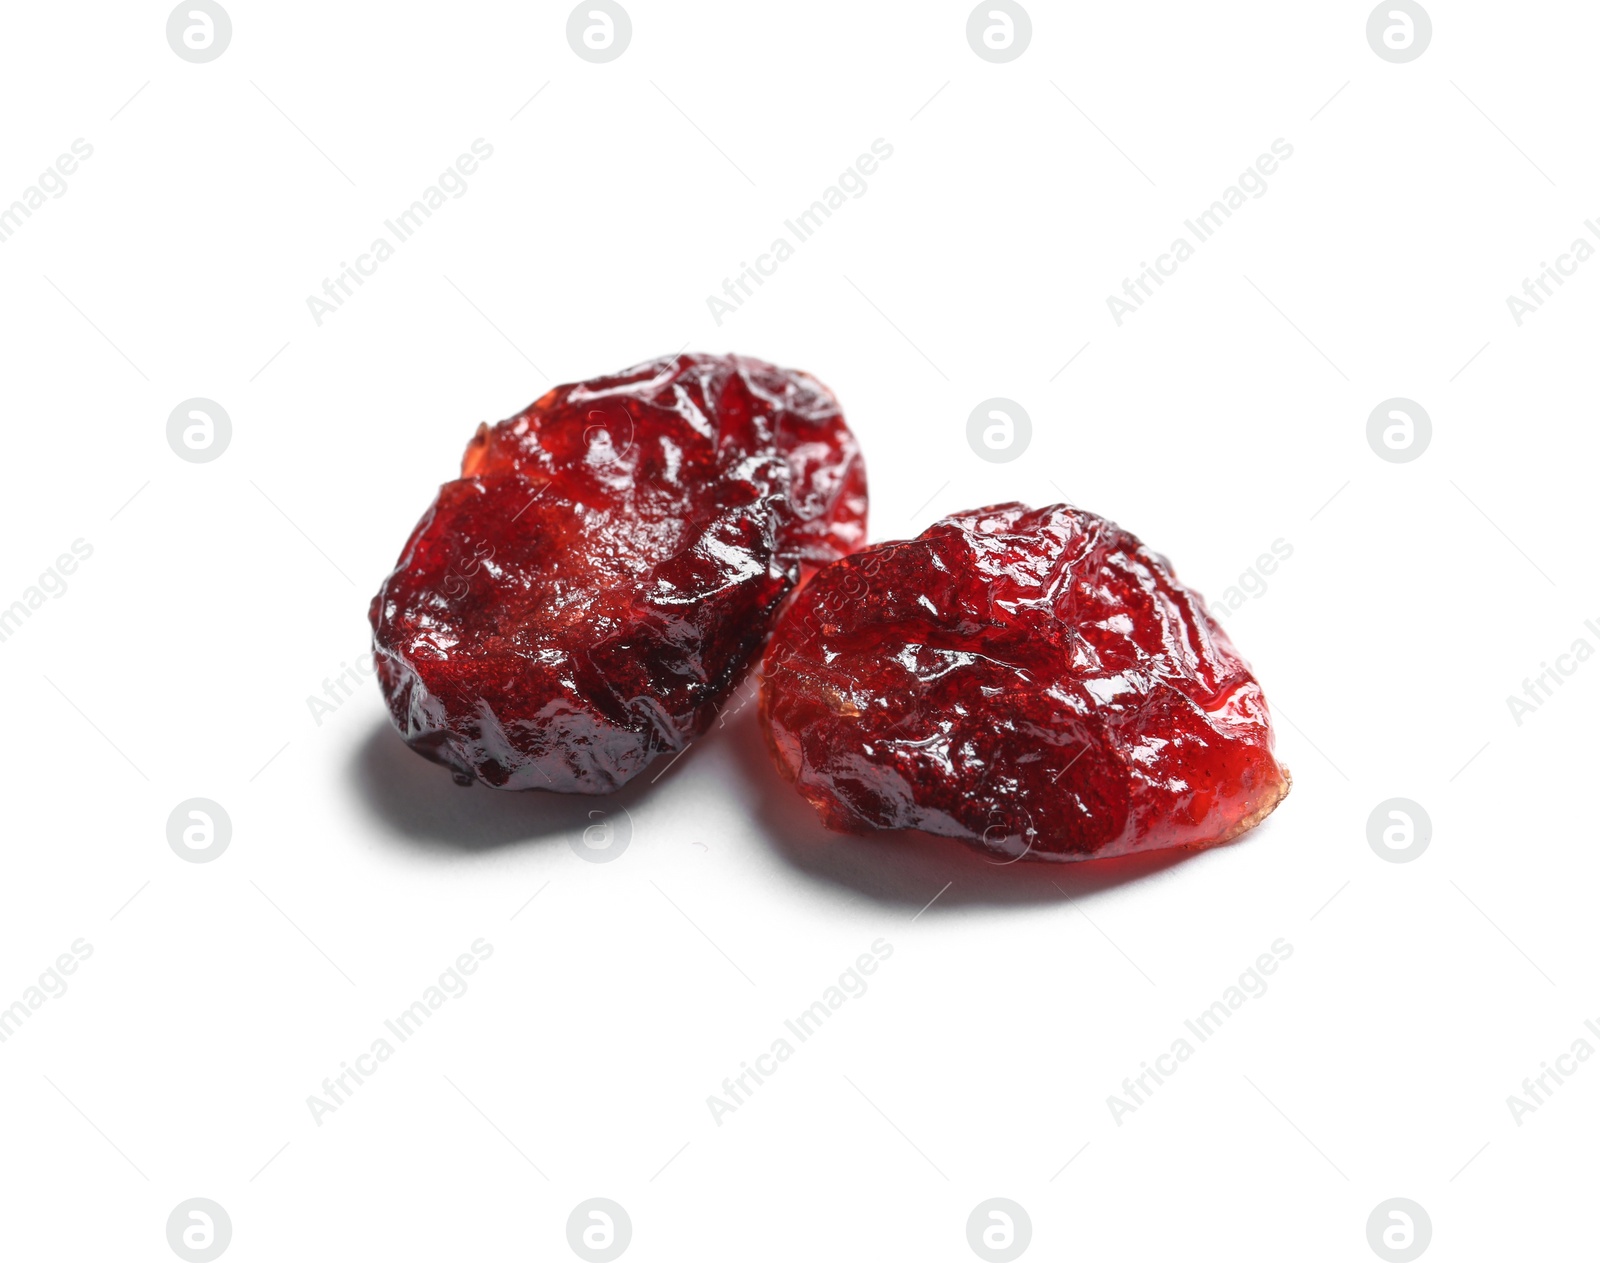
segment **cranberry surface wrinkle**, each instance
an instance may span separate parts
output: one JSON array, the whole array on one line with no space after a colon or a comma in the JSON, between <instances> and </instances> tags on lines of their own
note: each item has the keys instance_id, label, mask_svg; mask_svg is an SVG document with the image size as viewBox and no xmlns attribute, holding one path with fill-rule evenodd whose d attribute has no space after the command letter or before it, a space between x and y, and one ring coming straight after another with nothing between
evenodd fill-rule
<instances>
[{"instance_id":1,"label":"cranberry surface wrinkle","mask_svg":"<svg viewBox=\"0 0 1600 1263\"><path fill-rule=\"evenodd\" d=\"M782 600L806 569L837 560L865 542L866 488L863 461L833 395L813 377L745 357L679 354L598 379L556 387L517 416L477 431L464 454L461 479L444 484L369 607L379 680L395 724L414 750L450 768L458 783L601 794L619 788L662 753L679 751L706 729L766 642Z\"/></svg>"},{"instance_id":2,"label":"cranberry surface wrinkle","mask_svg":"<svg viewBox=\"0 0 1600 1263\"><path fill-rule=\"evenodd\" d=\"M760 719L778 766L833 830L913 829L960 838L996 858L1071 861L1225 842L1262 821L1289 791L1289 773L1274 759L1271 721L1262 689L1200 596L1177 581L1168 562L1111 521L1063 504L1034 510L1012 502L947 517L913 540L877 545L823 568L798 594L779 623L764 660Z\"/></svg>"}]
</instances>

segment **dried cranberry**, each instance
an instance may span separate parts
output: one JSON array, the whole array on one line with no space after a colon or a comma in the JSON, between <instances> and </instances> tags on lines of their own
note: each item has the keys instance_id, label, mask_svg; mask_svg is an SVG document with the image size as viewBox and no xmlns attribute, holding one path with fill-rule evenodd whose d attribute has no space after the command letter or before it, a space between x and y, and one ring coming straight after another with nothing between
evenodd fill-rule
<instances>
[{"instance_id":1,"label":"dried cranberry","mask_svg":"<svg viewBox=\"0 0 1600 1263\"><path fill-rule=\"evenodd\" d=\"M1005 504L947 517L914 540L877 545L825 568L799 593L782 619L764 658L761 712L763 727L781 770L835 830L913 829L960 838L995 856L1068 861L1225 842L1262 821L1288 792L1290 776L1274 759L1272 727L1261 688L1199 596L1176 581L1168 562L1110 521L1072 507Z\"/></svg>"},{"instance_id":2,"label":"dried cranberry","mask_svg":"<svg viewBox=\"0 0 1600 1263\"><path fill-rule=\"evenodd\" d=\"M780 604L806 566L818 566L848 554L865 539L866 488L863 462L832 394L812 377L743 357L678 355L599 379L557 387L507 422L480 426L463 457L462 479L445 484L370 606L379 678L394 721L413 749L451 768L459 783L594 793L618 789L662 751L678 751L704 730L764 645Z\"/></svg>"}]
</instances>

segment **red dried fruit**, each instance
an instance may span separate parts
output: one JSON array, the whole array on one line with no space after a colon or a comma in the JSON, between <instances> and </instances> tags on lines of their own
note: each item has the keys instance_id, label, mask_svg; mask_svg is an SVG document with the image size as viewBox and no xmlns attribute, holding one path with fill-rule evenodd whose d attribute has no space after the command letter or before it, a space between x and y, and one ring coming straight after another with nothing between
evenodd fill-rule
<instances>
[{"instance_id":1,"label":"red dried fruit","mask_svg":"<svg viewBox=\"0 0 1600 1263\"><path fill-rule=\"evenodd\" d=\"M1225 842L1264 820L1289 790L1289 775L1274 759L1271 722L1260 686L1197 594L1177 582L1167 561L1110 521L1068 506L1005 504L947 517L914 540L877 545L819 571L785 612L764 659L760 718L779 767L835 830L915 829L959 838L997 856L1067 861Z\"/></svg>"},{"instance_id":2,"label":"red dried fruit","mask_svg":"<svg viewBox=\"0 0 1600 1263\"><path fill-rule=\"evenodd\" d=\"M451 768L459 784L478 778L495 787L601 793L618 789L662 751L677 751L705 730L766 641L778 608L801 570L840 558L865 541L866 474L855 442L830 392L809 375L742 358L679 354L600 379L557 387L507 422L480 426L463 457L462 479L445 484L370 606L379 679L395 723L414 750Z\"/></svg>"}]
</instances>

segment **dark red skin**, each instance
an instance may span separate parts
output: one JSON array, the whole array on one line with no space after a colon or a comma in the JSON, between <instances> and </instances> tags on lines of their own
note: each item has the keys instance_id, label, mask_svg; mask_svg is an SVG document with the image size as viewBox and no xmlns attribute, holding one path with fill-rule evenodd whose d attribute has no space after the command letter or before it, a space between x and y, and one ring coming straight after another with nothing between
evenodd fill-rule
<instances>
[{"instance_id":1,"label":"dark red skin","mask_svg":"<svg viewBox=\"0 0 1600 1263\"><path fill-rule=\"evenodd\" d=\"M416 751L451 768L458 783L597 794L617 790L661 753L679 751L705 730L766 642L778 610L802 571L842 557L865 540L866 486L860 453L832 395L812 377L745 358L681 354L591 381L557 387L512 419L478 429L463 458L462 478L444 485L370 606L379 682L399 732Z\"/></svg>"},{"instance_id":2,"label":"dark red skin","mask_svg":"<svg viewBox=\"0 0 1600 1263\"><path fill-rule=\"evenodd\" d=\"M1062 504L1041 509L1007 503L945 518L914 540L877 545L820 570L787 608L764 658L760 719L779 768L836 831L912 829L959 838L1000 859L1082 860L1225 842L1260 822L1289 791L1289 775L1274 758L1271 721L1261 688L1198 594L1179 584L1166 560L1108 520Z\"/></svg>"}]
</instances>

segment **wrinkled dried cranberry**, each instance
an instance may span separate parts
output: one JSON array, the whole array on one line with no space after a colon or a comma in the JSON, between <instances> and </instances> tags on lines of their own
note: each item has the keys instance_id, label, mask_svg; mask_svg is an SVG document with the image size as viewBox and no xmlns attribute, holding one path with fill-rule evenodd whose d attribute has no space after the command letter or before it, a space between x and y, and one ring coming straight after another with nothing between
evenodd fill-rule
<instances>
[{"instance_id":1,"label":"wrinkled dried cranberry","mask_svg":"<svg viewBox=\"0 0 1600 1263\"><path fill-rule=\"evenodd\" d=\"M1270 718L1260 686L1197 594L1177 582L1167 561L1110 521L1072 507L1005 504L945 518L914 540L877 545L825 568L798 594L780 622L763 662L762 725L781 770L835 830L913 829L960 838L995 856L1069 861L1224 842L1262 821L1288 792L1289 775L1274 758Z\"/></svg>"},{"instance_id":2,"label":"wrinkled dried cranberry","mask_svg":"<svg viewBox=\"0 0 1600 1263\"><path fill-rule=\"evenodd\" d=\"M832 394L811 376L745 358L679 354L600 379L557 387L507 422L480 426L463 457L462 479L445 484L370 606L379 678L395 724L413 749L449 767L462 785L476 777L496 787L602 793L619 788L661 752L679 750L705 729L767 640L778 606L806 567L823 565L859 547L865 538L866 489L863 462Z\"/></svg>"}]
</instances>

